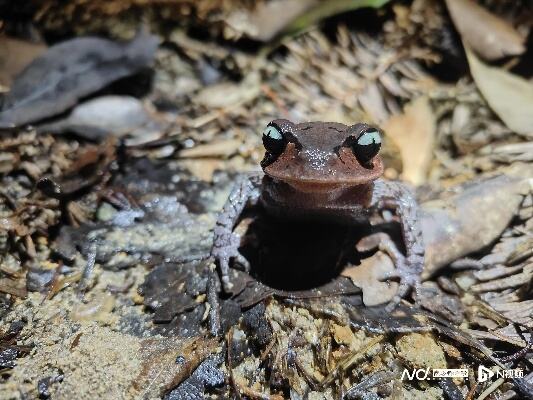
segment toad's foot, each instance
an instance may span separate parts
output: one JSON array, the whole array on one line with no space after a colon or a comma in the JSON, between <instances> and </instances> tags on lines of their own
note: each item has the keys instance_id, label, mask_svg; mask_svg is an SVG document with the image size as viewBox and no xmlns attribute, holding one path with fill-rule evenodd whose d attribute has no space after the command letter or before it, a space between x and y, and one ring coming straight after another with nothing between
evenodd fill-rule
<instances>
[{"instance_id":1,"label":"toad's foot","mask_svg":"<svg viewBox=\"0 0 533 400\"><path fill-rule=\"evenodd\" d=\"M211 250L210 257L219 267L220 273L220 281L216 270L216 266L212 263L208 273L207 298L210 307L209 316L209 329L211 334L216 337L221 331L221 321L218 294L220 287L220 282L225 293L231 293L233 286L229 276L229 271L230 263L233 259L234 264L240 264L247 272L249 269L249 261L239 253L240 237L225 226L221 224L215 227L213 245Z\"/></svg>"},{"instance_id":2,"label":"toad's foot","mask_svg":"<svg viewBox=\"0 0 533 400\"><path fill-rule=\"evenodd\" d=\"M249 269L249 262L239 253L240 241L240 237L233 230L243 210L248 203L252 204L256 202L259 196L259 187L261 180L261 175L253 174L239 176L221 212L219 213L214 230L214 239L211 251L211 257L218 263L223 287L226 292L231 292L232 285L229 278L229 267L232 260L243 267L247 272Z\"/></svg>"},{"instance_id":3,"label":"toad's foot","mask_svg":"<svg viewBox=\"0 0 533 400\"><path fill-rule=\"evenodd\" d=\"M229 272L230 262L233 260L235 264L240 265L247 273L250 266L248 260L239 252L240 242L240 236L230 231L225 226L217 226L215 229L213 246L211 252L211 256L218 264L220 269L221 279L224 291L231 292L232 286L229 276Z\"/></svg>"},{"instance_id":4,"label":"toad's foot","mask_svg":"<svg viewBox=\"0 0 533 400\"><path fill-rule=\"evenodd\" d=\"M399 280L399 286L396 294L386 307L386 311L392 311L400 302L404 298L414 289L415 291L415 303L418 296L416 296L420 282L420 275L423 265L423 258L413 255L410 257L405 257L398 249L394 243L386 233L376 233L362 239L357 243L356 247L358 251L363 252L372 250L378 248L390 256L396 266L395 270L388 273L383 276L383 280Z\"/></svg>"},{"instance_id":5,"label":"toad's foot","mask_svg":"<svg viewBox=\"0 0 533 400\"><path fill-rule=\"evenodd\" d=\"M417 303L419 286L420 284L420 274L416 272L407 259L405 257L402 262L396 263L396 270L386 274L383 278L385 280L392 280L397 279L399 282L398 290L396 294L386 307L386 311L391 312L414 288L414 294L415 304Z\"/></svg>"}]
</instances>

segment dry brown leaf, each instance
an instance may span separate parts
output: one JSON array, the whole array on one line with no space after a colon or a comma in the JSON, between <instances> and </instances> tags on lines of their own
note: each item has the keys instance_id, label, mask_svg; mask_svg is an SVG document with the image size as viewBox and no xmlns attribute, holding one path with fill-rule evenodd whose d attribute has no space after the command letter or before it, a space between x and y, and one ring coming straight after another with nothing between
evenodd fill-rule
<instances>
[{"instance_id":1,"label":"dry brown leaf","mask_svg":"<svg viewBox=\"0 0 533 400\"><path fill-rule=\"evenodd\" d=\"M347 268L342 271L342 275L350 278L355 285L362 289L363 293L363 301L366 306L372 306L386 303L392 300L398 289L398 285L395 281L389 283L382 281L383 277L388 273L394 271L394 265L391 259L384 253L380 251L370 257L362 260L361 264L357 266L352 266Z\"/></svg>"},{"instance_id":2,"label":"dry brown leaf","mask_svg":"<svg viewBox=\"0 0 533 400\"><path fill-rule=\"evenodd\" d=\"M228 157L236 153L243 142L240 140L232 139L227 140L217 141L205 144L201 144L192 148L184 149L179 152L179 158L193 158L216 157Z\"/></svg>"},{"instance_id":3,"label":"dry brown leaf","mask_svg":"<svg viewBox=\"0 0 533 400\"><path fill-rule=\"evenodd\" d=\"M521 135L528 137L533 137L533 84L518 76L510 73L500 68L488 66L479 60L474 53L465 46L467 56L473 78L478 88L491 108L510 129Z\"/></svg>"},{"instance_id":4,"label":"dry brown leaf","mask_svg":"<svg viewBox=\"0 0 533 400\"><path fill-rule=\"evenodd\" d=\"M195 369L203 360L217 349L218 343L215 338L193 337L188 339L177 338L153 338L143 340L141 349L142 357L142 370L133 382L130 394L136 398L161 398L164 394L190 376ZM179 357L182 362L176 362Z\"/></svg>"},{"instance_id":5,"label":"dry brown leaf","mask_svg":"<svg viewBox=\"0 0 533 400\"><path fill-rule=\"evenodd\" d=\"M506 56L522 54L525 50L524 42L524 38L508 23L471 0L445 0L452 19L464 42L470 46L481 58L488 60L495 60Z\"/></svg>"},{"instance_id":6,"label":"dry brown leaf","mask_svg":"<svg viewBox=\"0 0 533 400\"><path fill-rule=\"evenodd\" d=\"M400 150L403 166L402 178L416 185L424 183L433 156L432 152L435 140L436 126L435 117L428 100L424 95L414 100L405 107L403 113L398 115L393 116L385 123L383 127L387 136L395 143Z\"/></svg>"}]
</instances>

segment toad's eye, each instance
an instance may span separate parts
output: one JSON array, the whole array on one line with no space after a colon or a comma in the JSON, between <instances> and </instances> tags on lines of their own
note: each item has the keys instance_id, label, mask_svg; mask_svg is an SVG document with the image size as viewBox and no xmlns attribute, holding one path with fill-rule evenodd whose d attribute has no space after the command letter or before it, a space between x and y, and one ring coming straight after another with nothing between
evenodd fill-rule
<instances>
[{"instance_id":1,"label":"toad's eye","mask_svg":"<svg viewBox=\"0 0 533 400\"><path fill-rule=\"evenodd\" d=\"M381 137L380 133L377 129L373 128L366 128L355 140L351 141L351 147L356 157L361 164L366 164L379 152L381 145Z\"/></svg>"},{"instance_id":2,"label":"toad's eye","mask_svg":"<svg viewBox=\"0 0 533 400\"><path fill-rule=\"evenodd\" d=\"M287 144L287 140L277 127L273 125L270 125L264 130L262 139L265 149L271 154L276 156L282 153L285 148Z\"/></svg>"}]
</instances>

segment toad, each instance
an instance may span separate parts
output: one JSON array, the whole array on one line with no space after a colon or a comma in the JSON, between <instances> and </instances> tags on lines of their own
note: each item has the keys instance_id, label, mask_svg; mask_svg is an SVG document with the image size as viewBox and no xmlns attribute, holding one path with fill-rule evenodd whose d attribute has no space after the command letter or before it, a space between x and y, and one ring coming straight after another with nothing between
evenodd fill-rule
<instances>
[{"instance_id":1,"label":"toad","mask_svg":"<svg viewBox=\"0 0 533 400\"><path fill-rule=\"evenodd\" d=\"M268 214L289 220L314 220L356 225L364 223L384 210L392 210L400 224L406 254L399 251L385 234L376 233L364 240L366 244L372 243L388 253L394 261L395 269L382 279L386 280L395 279L399 281L398 291L387 307L391 311L419 282L424 263L424 249L419 221L417 204L410 190L400 182L386 181L381 178L384 168L379 152L383 133L377 128L361 122L350 126L339 123L327 122L310 122L296 124L284 119L278 119L269 123L263 133L262 139L266 152L261 164L264 174L239 177L216 223L211 257L217 262L224 290L229 290L231 286L228 272L232 262L249 269L249 261L239 252L240 238L233 230L246 206L252 203L263 207Z\"/></svg>"}]
</instances>

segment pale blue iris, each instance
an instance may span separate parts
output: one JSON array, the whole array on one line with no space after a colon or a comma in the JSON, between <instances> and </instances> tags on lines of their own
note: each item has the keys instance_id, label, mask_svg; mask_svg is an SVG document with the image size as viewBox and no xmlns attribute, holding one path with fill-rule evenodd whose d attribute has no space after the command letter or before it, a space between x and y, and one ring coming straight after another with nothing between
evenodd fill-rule
<instances>
[{"instance_id":1,"label":"pale blue iris","mask_svg":"<svg viewBox=\"0 0 533 400\"><path fill-rule=\"evenodd\" d=\"M268 126L263 133L263 135L264 135L271 138L276 140L280 140L283 138L280 132L273 126Z\"/></svg>"},{"instance_id":2,"label":"pale blue iris","mask_svg":"<svg viewBox=\"0 0 533 400\"><path fill-rule=\"evenodd\" d=\"M381 138L379 133L376 129L372 131L368 131L364 133L358 138L357 142L359 145L366 146L373 144L381 144Z\"/></svg>"}]
</instances>

